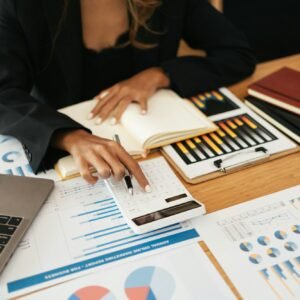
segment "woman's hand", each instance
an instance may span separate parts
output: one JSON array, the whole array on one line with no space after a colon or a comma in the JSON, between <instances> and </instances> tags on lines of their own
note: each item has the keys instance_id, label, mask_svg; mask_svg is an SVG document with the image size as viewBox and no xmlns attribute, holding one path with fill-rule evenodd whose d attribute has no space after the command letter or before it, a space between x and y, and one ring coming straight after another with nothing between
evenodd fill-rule
<instances>
[{"instance_id":1,"label":"woman's hand","mask_svg":"<svg viewBox=\"0 0 300 300\"><path fill-rule=\"evenodd\" d=\"M151 191L149 184L140 167L136 161L126 152L122 146L115 142L110 140L97 137L83 130L75 130L56 134L54 138L52 145L57 148L68 152L72 155L79 169L81 174L86 181L92 184L96 183L99 178L91 174L91 167L94 167L102 179L108 179L112 175L117 181L121 180L124 176L126 167L132 173L142 188L147 192Z\"/></svg>"},{"instance_id":2,"label":"woman's hand","mask_svg":"<svg viewBox=\"0 0 300 300\"><path fill-rule=\"evenodd\" d=\"M99 124L110 116L112 125L116 124L120 119L123 113L131 102L135 102L139 104L141 108L141 114L147 114L147 99L151 96L160 88L168 87L170 83L168 78L161 68L153 67L139 73L127 80L122 81L103 91L95 97L98 101L97 105L93 109L88 117L89 119L96 118L96 124Z\"/></svg>"}]
</instances>

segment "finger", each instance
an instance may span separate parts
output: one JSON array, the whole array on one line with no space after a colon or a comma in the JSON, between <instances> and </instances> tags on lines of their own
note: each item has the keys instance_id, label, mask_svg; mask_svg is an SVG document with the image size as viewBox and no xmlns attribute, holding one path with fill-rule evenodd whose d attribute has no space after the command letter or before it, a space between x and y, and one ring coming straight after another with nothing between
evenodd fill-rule
<instances>
[{"instance_id":1,"label":"finger","mask_svg":"<svg viewBox=\"0 0 300 300\"><path fill-rule=\"evenodd\" d=\"M89 161L90 164L95 167L95 168L102 179L106 179L110 178L111 174L111 169L110 167L99 155L95 154L90 156Z\"/></svg>"},{"instance_id":2,"label":"finger","mask_svg":"<svg viewBox=\"0 0 300 300\"><path fill-rule=\"evenodd\" d=\"M123 97L120 93L118 93L113 97L111 98L109 102L108 102L102 107L100 113L99 111L98 118L100 118L103 122L103 120L107 119L107 118L114 110L117 106L120 101ZM112 125L116 124L116 119L112 118L111 123Z\"/></svg>"},{"instance_id":3,"label":"finger","mask_svg":"<svg viewBox=\"0 0 300 300\"><path fill-rule=\"evenodd\" d=\"M149 183L142 170L137 162L121 147L119 147L119 149L117 152L118 156L120 160L128 169L133 175L136 179L139 184L145 191L150 192L151 190L150 184Z\"/></svg>"},{"instance_id":4,"label":"finger","mask_svg":"<svg viewBox=\"0 0 300 300\"><path fill-rule=\"evenodd\" d=\"M81 158L75 158L75 160L79 168L81 176L89 183L91 184L95 184L96 183L98 179L97 177L92 175L90 171L88 162L85 159Z\"/></svg>"},{"instance_id":5,"label":"finger","mask_svg":"<svg viewBox=\"0 0 300 300\"><path fill-rule=\"evenodd\" d=\"M147 99L143 99L139 102L140 104L141 114L144 115L146 115L148 110Z\"/></svg>"},{"instance_id":6,"label":"finger","mask_svg":"<svg viewBox=\"0 0 300 300\"><path fill-rule=\"evenodd\" d=\"M115 118L116 122L119 122L124 112L128 106L132 101L132 97L126 97L121 100L114 113L113 118Z\"/></svg>"},{"instance_id":7,"label":"finger","mask_svg":"<svg viewBox=\"0 0 300 300\"><path fill-rule=\"evenodd\" d=\"M108 102L109 102L112 97L114 97L115 94L118 93L119 89L118 85L116 85L111 88L102 92L94 98L98 100L98 102L97 103L91 111L90 115L89 116L90 119L96 117L94 116L98 115L101 110L102 107Z\"/></svg>"},{"instance_id":8,"label":"finger","mask_svg":"<svg viewBox=\"0 0 300 300\"><path fill-rule=\"evenodd\" d=\"M110 167L112 171L114 178L118 181L119 181L124 178L125 174L125 167L121 161L115 156L108 152L104 153L101 154L103 158Z\"/></svg>"}]
</instances>

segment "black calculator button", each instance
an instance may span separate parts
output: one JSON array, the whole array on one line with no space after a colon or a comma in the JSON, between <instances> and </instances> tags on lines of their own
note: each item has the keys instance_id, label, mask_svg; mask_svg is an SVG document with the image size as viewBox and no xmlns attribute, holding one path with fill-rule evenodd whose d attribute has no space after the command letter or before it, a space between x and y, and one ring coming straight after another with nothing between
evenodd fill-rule
<instances>
[{"instance_id":1,"label":"black calculator button","mask_svg":"<svg viewBox=\"0 0 300 300\"><path fill-rule=\"evenodd\" d=\"M9 221L10 217L11 216L0 215L0 224L5 224Z\"/></svg>"},{"instance_id":2,"label":"black calculator button","mask_svg":"<svg viewBox=\"0 0 300 300\"><path fill-rule=\"evenodd\" d=\"M10 236L8 236L0 235L0 245L5 245L9 242L10 238Z\"/></svg>"},{"instance_id":3,"label":"black calculator button","mask_svg":"<svg viewBox=\"0 0 300 300\"><path fill-rule=\"evenodd\" d=\"M10 225L18 226L21 222L22 220L22 218L18 217L12 217L8 223Z\"/></svg>"},{"instance_id":4,"label":"black calculator button","mask_svg":"<svg viewBox=\"0 0 300 300\"><path fill-rule=\"evenodd\" d=\"M12 235L15 231L17 227L8 225L0 225L0 234Z\"/></svg>"}]
</instances>

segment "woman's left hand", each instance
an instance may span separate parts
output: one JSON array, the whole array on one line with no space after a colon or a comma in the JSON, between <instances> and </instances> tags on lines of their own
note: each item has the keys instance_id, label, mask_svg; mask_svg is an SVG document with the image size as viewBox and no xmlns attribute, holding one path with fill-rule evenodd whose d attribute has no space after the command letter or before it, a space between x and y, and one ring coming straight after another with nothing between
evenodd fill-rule
<instances>
[{"instance_id":1,"label":"woman's left hand","mask_svg":"<svg viewBox=\"0 0 300 300\"><path fill-rule=\"evenodd\" d=\"M96 118L96 124L100 124L111 115L111 125L116 124L120 119L123 113L131 102L134 102L139 104L141 108L141 114L147 114L147 99L151 96L160 88L168 87L170 83L168 78L161 68L157 67L153 67L141 72L126 80L122 81L103 91L95 97L98 101L98 102L89 115L89 119Z\"/></svg>"}]
</instances>

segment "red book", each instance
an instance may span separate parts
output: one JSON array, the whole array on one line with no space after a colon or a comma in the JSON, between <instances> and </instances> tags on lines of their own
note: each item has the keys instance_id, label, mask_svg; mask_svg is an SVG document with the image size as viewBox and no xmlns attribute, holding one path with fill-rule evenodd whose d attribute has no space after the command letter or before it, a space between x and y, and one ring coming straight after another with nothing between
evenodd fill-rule
<instances>
[{"instance_id":1,"label":"red book","mask_svg":"<svg viewBox=\"0 0 300 300\"><path fill-rule=\"evenodd\" d=\"M300 116L300 72L286 67L256 82L248 87L248 91L249 95L253 96L259 99L294 113Z\"/></svg>"}]
</instances>

